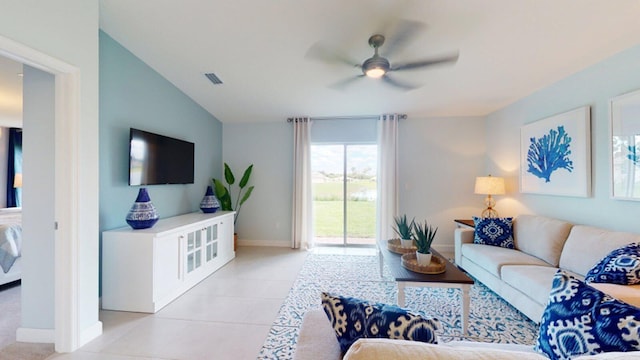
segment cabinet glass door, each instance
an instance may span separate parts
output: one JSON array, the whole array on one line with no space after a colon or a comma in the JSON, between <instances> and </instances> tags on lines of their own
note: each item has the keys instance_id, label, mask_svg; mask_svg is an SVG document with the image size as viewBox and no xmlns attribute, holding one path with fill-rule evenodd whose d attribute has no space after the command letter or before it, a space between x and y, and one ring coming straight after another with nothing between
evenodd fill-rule
<instances>
[{"instance_id":1,"label":"cabinet glass door","mask_svg":"<svg viewBox=\"0 0 640 360\"><path fill-rule=\"evenodd\" d=\"M206 227L206 262L209 262L217 257L217 251L218 229L218 224L217 224Z\"/></svg>"},{"instance_id":2,"label":"cabinet glass door","mask_svg":"<svg viewBox=\"0 0 640 360\"><path fill-rule=\"evenodd\" d=\"M187 273L190 273L202 266L203 240L203 231L201 230L188 233L187 237L187 241L186 256L187 256L186 269Z\"/></svg>"},{"instance_id":3,"label":"cabinet glass door","mask_svg":"<svg viewBox=\"0 0 640 360\"><path fill-rule=\"evenodd\" d=\"M191 232L192 233L188 233L187 244L187 273L189 273L193 271L195 267L194 253L195 243L195 233Z\"/></svg>"}]
</instances>

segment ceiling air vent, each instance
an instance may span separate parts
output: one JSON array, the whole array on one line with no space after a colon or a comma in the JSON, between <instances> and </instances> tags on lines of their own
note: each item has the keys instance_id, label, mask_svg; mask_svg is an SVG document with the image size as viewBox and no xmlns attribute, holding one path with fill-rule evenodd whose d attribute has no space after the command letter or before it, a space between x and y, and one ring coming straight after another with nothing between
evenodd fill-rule
<instances>
[{"instance_id":1,"label":"ceiling air vent","mask_svg":"<svg viewBox=\"0 0 640 360\"><path fill-rule=\"evenodd\" d=\"M214 84L217 85L222 84L222 81L213 73L207 73L203 74Z\"/></svg>"}]
</instances>

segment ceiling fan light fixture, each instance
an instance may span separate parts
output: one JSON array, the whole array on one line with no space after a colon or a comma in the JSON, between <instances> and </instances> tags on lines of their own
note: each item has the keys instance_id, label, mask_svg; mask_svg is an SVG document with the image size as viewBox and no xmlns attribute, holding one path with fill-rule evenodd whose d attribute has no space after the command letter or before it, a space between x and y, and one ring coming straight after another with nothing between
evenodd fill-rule
<instances>
[{"instance_id":1,"label":"ceiling fan light fixture","mask_svg":"<svg viewBox=\"0 0 640 360\"><path fill-rule=\"evenodd\" d=\"M366 69L365 75L371 78L380 78L385 75L386 72L385 69L378 67L374 68L371 68L367 70Z\"/></svg>"},{"instance_id":2,"label":"ceiling fan light fixture","mask_svg":"<svg viewBox=\"0 0 640 360\"><path fill-rule=\"evenodd\" d=\"M368 59L363 63L362 68L363 73L368 77L373 78L380 78L386 74L390 70L390 65L388 60L375 54L374 56Z\"/></svg>"}]
</instances>

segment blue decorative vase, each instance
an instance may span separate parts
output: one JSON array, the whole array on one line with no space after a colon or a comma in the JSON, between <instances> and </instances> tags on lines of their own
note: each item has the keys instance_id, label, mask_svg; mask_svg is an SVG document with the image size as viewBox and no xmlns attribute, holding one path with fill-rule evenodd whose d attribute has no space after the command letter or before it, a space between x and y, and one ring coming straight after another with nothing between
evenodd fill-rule
<instances>
[{"instance_id":1,"label":"blue decorative vase","mask_svg":"<svg viewBox=\"0 0 640 360\"><path fill-rule=\"evenodd\" d=\"M200 204L200 209L205 213L214 213L220 209L220 204L218 199L215 195L211 186L208 186L205 195Z\"/></svg>"},{"instance_id":2,"label":"blue decorative vase","mask_svg":"<svg viewBox=\"0 0 640 360\"><path fill-rule=\"evenodd\" d=\"M140 188L135 202L129 211L126 217L126 222L134 229L142 229L151 228L159 219L158 214L148 195L146 188Z\"/></svg>"}]
</instances>

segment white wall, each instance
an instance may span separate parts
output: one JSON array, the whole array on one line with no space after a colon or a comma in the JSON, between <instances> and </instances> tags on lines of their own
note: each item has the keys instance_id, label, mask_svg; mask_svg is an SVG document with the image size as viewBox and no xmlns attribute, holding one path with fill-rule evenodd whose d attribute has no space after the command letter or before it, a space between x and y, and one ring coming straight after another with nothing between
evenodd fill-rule
<instances>
[{"instance_id":1,"label":"white wall","mask_svg":"<svg viewBox=\"0 0 640 360\"><path fill-rule=\"evenodd\" d=\"M250 184L256 186L248 201L244 204L236 225L236 230L241 243L255 243L259 245L282 246L289 246L291 237L291 220L292 198L291 190L293 185L292 174L293 133L291 124L283 120L271 123L241 123L233 124L223 123L223 161L229 164L236 178L236 184L240 180L242 173L250 164L254 165Z\"/></svg>"},{"instance_id":2,"label":"white wall","mask_svg":"<svg viewBox=\"0 0 640 360\"><path fill-rule=\"evenodd\" d=\"M400 214L406 213L409 218L415 217L416 221L426 221L439 228L434 244L435 249L453 252L453 241L454 219L468 219L480 213L483 207L483 196L473 194L475 177L483 176L485 148L484 127L484 119L477 117L415 118L410 117L400 122L399 135L399 158Z\"/></svg>"},{"instance_id":3,"label":"white wall","mask_svg":"<svg viewBox=\"0 0 640 360\"><path fill-rule=\"evenodd\" d=\"M453 240L454 218L467 218L480 212L483 205L483 197L473 194L475 176L483 175L485 146L484 129L484 119L475 117L413 119L410 114L407 120L401 120L399 128L400 178L400 212L417 219L427 220L440 228L435 242L437 248L452 250ZM238 179L249 164L254 163L252 182L256 187L251 198L245 203L236 228L241 243L289 246L291 237L292 171L292 125L283 120L271 123L251 123L223 124L223 160L229 163Z\"/></svg>"},{"instance_id":4,"label":"white wall","mask_svg":"<svg viewBox=\"0 0 640 360\"><path fill-rule=\"evenodd\" d=\"M77 303L78 315L77 324L80 332L87 331L95 336L95 330L99 324L98 315L98 27L98 0L59 0L51 1L29 0L20 1L0 0L0 36L13 40L78 68L80 72L80 95L77 100L80 106L80 118L78 152L80 166L77 170L78 193L80 201L78 212L79 224L76 230L80 241L78 245L78 290ZM41 262L47 264L46 259L29 259L28 263L37 266ZM91 335L81 336L79 345L89 340ZM41 268L42 273L54 273L54 268Z\"/></svg>"},{"instance_id":5,"label":"white wall","mask_svg":"<svg viewBox=\"0 0 640 360\"><path fill-rule=\"evenodd\" d=\"M609 120L609 100L618 95L640 88L640 45L620 53L602 62L564 79L488 116L486 132L487 144L487 171L507 178L508 195L498 198L497 206L503 213L514 216L525 213L534 213L564 219L571 222L640 233L640 222L637 217L640 210L640 202L614 200L610 199ZM522 125L586 105L591 106L592 193L592 197L586 198L525 194L519 193L519 180L520 129Z\"/></svg>"}]
</instances>

